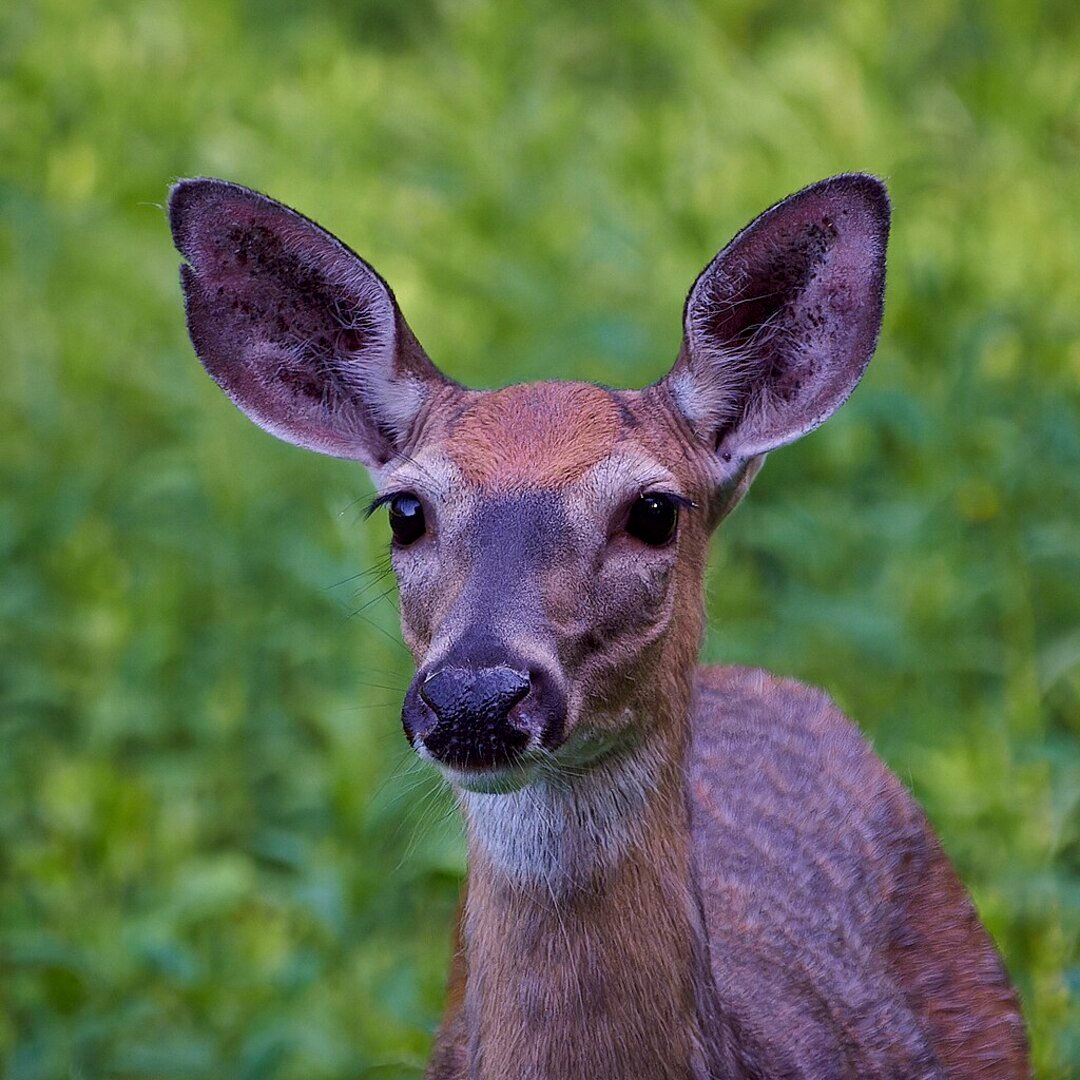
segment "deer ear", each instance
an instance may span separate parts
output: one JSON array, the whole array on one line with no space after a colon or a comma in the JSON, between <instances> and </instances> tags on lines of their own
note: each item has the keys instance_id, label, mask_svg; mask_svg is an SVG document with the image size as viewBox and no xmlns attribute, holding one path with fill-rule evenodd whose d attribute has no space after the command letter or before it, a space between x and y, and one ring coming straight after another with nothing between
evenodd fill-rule
<instances>
[{"instance_id":1,"label":"deer ear","mask_svg":"<svg viewBox=\"0 0 1080 1080\"><path fill-rule=\"evenodd\" d=\"M373 469L382 466L400 450L426 400L437 388L452 385L432 364L409 329L388 286L375 270L329 233L300 214L257 192L219 180L197 179L178 182L170 192L169 215L175 245L187 262L180 267L188 329L195 351L207 371L240 409L266 430L287 441L326 454L357 459Z\"/></svg>"},{"instance_id":2,"label":"deer ear","mask_svg":"<svg viewBox=\"0 0 1080 1080\"><path fill-rule=\"evenodd\" d=\"M858 383L874 351L882 319L886 251L890 214L887 190L881 181L866 174L848 174L821 181L782 201L758 217L724 248L697 278L685 305L683 346L673 370L664 381L696 433L715 448L721 481L746 476L748 462L815 429L840 407Z\"/></svg>"}]
</instances>

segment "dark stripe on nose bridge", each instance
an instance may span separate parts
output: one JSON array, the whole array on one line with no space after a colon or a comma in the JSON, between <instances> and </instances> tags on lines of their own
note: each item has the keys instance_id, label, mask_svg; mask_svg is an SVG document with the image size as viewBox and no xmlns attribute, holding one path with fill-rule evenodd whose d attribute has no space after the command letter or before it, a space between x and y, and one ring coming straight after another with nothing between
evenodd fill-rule
<instances>
[{"instance_id":1,"label":"dark stripe on nose bridge","mask_svg":"<svg viewBox=\"0 0 1080 1080\"><path fill-rule=\"evenodd\" d=\"M566 520L560 500L554 493L534 491L492 500L481 508L473 525L470 575L459 601L459 617L468 622L490 620L496 623L534 623L541 607L540 584L544 570L566 545Z\"/></svg>"}]
</instances>

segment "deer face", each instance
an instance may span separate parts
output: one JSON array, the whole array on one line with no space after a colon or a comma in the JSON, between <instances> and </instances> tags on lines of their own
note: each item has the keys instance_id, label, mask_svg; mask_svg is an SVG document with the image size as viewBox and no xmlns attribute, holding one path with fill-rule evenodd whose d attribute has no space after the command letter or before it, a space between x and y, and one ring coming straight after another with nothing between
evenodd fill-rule
<instances>
[{"instance_id":1,"label":"deer face","mask_svg":"<svg viewBox=\"0 0 1080 1080\"><path fill-rule=\"evenodd\" d=\"M524 765L583 764L637 733L625 730L632 704L655 674L664 641L675 620L681 573L700 577L709 503L707 474L667 426L675 417L640 393L610 391L586 384L544 383L479 394L460 394L449 412L440 414L410 457L389 468L379 480L394 530L393 562L399 581L404 634L419 664L402 716L413 746L451 769L456 780L469 785L518 782L529 774Z\"/></svg>"},{"instance_id":2,"label":"deer face","mask_svg":"<svg viewBox=\"0 0 1080 1080\"><path fill-rule=\"evenodd\" d=\"M189 332L204 367L242 410L277 436L324 453L359 459L370 469L390 517L404 633L418 666L403 707L404 730L417 752L439 764L457 784L476 790L503 790L555 769L572 773L647 734L650 699L687 693L701 626L700 588L709 532L740 500L767 452L823 423L854 388L872 354L881 318L889 203L880 181L854 174L822 182L773 207L742 232L700 275L686 300L683 347L670 375L643 391L613 391L583 383L539 383L486 392L465 390L438 372L406 325L389 288L374 270L317 225L264 196L217 180L183 181L172 190L170 216L182 266Z\"/></svg>"}]
</instances>

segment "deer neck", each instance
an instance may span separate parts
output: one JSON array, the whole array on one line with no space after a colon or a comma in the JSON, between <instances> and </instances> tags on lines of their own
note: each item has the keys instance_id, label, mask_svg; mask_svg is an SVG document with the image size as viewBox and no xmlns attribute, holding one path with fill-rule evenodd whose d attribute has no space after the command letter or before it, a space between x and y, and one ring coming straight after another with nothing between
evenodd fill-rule
<instances>
[{"instance_id":1,"label":"deer neck","mask_svg":"<svg viewBox=\"0 0 1080 1080\"><path fill-rule=\"evenodd\" d=\"M685 1078L717 1075L709 1039L712 992L699 901L692 877L685 771L686 713L680 723L654 724L649 737L580 775L553 783L537 783L507 795L462 795L469 837L470 873L464 938L468 971L465 1000L471 1079L484 1080L514 1076L529 1080L572 1080L602 1076Z\"/></svg>"}]
</instances>

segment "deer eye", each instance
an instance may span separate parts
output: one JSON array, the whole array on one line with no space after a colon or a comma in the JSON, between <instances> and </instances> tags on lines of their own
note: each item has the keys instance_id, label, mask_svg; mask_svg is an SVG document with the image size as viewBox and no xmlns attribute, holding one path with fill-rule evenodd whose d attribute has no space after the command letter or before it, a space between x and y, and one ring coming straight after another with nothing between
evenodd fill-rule
<instances>
[{"instance_id":1,"label":"deer eye","mask_svg":"<svg viewBox=\"0 0 1080 1080\"><path fill-rule=\"evenodd\" d=\"M389 521L394 540L403 547L411 544L423 536L426 530L426 523L423 507L418 498L410 494L396 494L389 501Z\"/></svg>"},{"instance_id":2,"label":"deer eye","mask_svg":"<svg viewBox=\"0 0 1080 1080\"><path fill-rule=\"evenodd\" d=\"M678 520L678 504L675 499L662 493L644 493L631 506L625 528L628 534L653 547L661 547L670 542L675 533Z\"/></svg>"}]
</instances>

